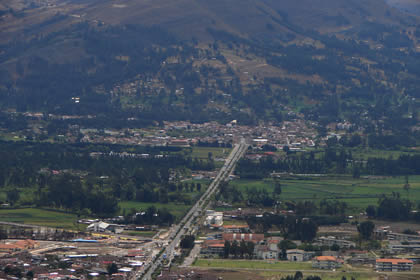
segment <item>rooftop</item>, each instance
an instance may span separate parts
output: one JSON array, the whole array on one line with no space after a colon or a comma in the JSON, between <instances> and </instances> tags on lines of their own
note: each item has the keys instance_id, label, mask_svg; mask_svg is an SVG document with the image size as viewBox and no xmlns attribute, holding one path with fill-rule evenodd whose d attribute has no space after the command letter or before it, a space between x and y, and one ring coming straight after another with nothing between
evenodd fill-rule
<instances>
[{"instance_id":1,"label":"rooftop","mask_svg":"<svg viewBox=\"0 0 420 280\"><path fill-rule=\"evenodd\" d=\"M377 258L376 263L390 263L394 264L407 263L411 263L412 265L413 261L406 259L378 259Z\"/></svg>"}]
</instances>

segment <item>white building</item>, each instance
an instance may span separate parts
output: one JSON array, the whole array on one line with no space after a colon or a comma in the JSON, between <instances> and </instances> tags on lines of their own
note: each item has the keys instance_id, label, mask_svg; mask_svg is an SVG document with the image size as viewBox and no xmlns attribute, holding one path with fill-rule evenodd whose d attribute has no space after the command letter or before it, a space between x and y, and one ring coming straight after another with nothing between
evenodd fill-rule
<instances>
[{"instance_id":1,"label":"white building","mask_svg":"<svg viewBox=\"0 0 420 280\"><path fill-rule=\"evenodd\" d=\"M314 252L307 252L303 250L297 249L291 249L286 251L287 255L287 259L290 261L297 262L309 261L314 256Z\"/></svg>"},{"instance_id":2,"label":"white building","mask_svg":"<svg viewBox=\"0 0 420 280\"><path fill-rule=\"evenodd\" d=\"M221 227L223 224L223 212L216 212L213 210L207 210L206 213L206 217L204 223L205 226L212 227Z\"/></svg>"}]
</instances>

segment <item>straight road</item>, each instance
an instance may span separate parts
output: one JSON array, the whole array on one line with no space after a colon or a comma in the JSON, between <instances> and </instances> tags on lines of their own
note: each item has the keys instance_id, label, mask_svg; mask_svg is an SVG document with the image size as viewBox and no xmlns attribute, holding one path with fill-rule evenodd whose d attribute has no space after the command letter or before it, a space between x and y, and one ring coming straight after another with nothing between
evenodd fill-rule
<instances>
[{"instance_id":1,"label":"straight road","mask_svg":"<svg viewBox=\"0 0 420 280\"><path fill-rule=\"evenodd\" d=\"M139 278L145 280L151 280L153 274L159 266L161 266L165 260L170 264L174 256L175 249L181 241L181 237L190 230L192 229L193 223L196 218L203 214L203 210L208 206L209 200L213 194L217 191L220 183L228 178L232 173L237 162L245 153L248 147L248 146L243 139L240 144L236 144L231 153L226 160L224 165L220 170L216 177L201 197L184 217L179 224L176 225L171 229L169 237L169 245L164 249L163 253L152 262L151 262L144 268L145 274L135 275L134 279Z\"/></svg>"}]
</instances>

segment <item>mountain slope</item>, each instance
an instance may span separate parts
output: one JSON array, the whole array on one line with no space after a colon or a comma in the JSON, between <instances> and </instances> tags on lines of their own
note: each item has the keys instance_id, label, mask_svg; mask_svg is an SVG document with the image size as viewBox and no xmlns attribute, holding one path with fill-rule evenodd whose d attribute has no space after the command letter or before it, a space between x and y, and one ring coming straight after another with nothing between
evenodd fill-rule
<instances>
[{"instance_id":1,"label":"mountain slope","mask_svg":"<svg viewBox=\"0 0 420 280\"><path fill-rule=\"evenodd\" d=\"M407 16L391 8L383 0L213 0L169 0L69 1L59 0L43 6L40 2L7 0L2 3L1 22L4 32L0 42L0 104L3 109L37 110L63 114L79 114L112 115L114 120L138 119L151 120L193 119L197 121L215 120L224 121L235 118L248 123L255 123L259 120L280 121L292 111L302 113L310 120L325 123L349 118L363 126L368 122L360 119L360 115L367 114L367 120L383 121L383 108L392 108L392 113L401 116L403 107L415 112L417 104L409 97L417 97L419 91L418 48L417 18ZM72 99L76 95L84 101L75 105Z\"/></svg>"},{"instance_id":2,"label":"mountain slope","mask_svg":"<svg viewBox=\"0 0 420 280\"><path fill-rule=\"evenodd\" d=\"M110 25L127 24L158 25L176 34L182 38L190 38L209 39L208 29L220 30L247 37L256 37L275 36L281 33L295 33L296 29L291 30L290 25L298 26L303 29L313 29L326 32L337 32L347 28L360 26L366 20L382 24L400 25L406 18L385 4L384 0L298 0L294 1L282 0L265 0L261 1L251 0L138 0L100 1L96 0L80 1L68 1L56 0L56 4L51 6L42 6L30 5L24 9L24 2L20 5L15 1L6 0L2 9L3 16L2 25L5 31L13 32L24 29L29 29L33 26L42 25L42 29L48 30L48 25L53 25L52 30L57 30L78 21L102 22ZM56 22L51 19L58 15L66 15L70 17L62 22ZM8 10L14 8L16 12L8 15Z\"/></svg>"}]
</instances>

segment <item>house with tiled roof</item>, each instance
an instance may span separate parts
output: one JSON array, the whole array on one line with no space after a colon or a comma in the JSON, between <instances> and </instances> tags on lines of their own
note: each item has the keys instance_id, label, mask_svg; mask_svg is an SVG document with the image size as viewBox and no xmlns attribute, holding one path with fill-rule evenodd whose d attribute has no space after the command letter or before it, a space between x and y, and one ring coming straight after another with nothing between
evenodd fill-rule
<instances>
[{"instance_id":1,"label":"house with tiled roof","mask_svg":"<svg viewBox=\"0 0 420 280\"><path fill-rule=\"evenodd\" d=\"M249 226L244 224L245 225L223 225L223 231L226 233L246 233L250 231Z\"/></svg>"},{"instance_id":2,"label":"house with tiled roof","mask_svg":"<svg viewBox=\"0 0 420 280\"><path fill-rule=\"evenodd\" d=\"M219 256L224 254L224 252L225 242L222 240L206 240L202 243L200 253L201 255L212 256Z\"/></svg>"},{"instance_id":3,"label":"house with tiled roof","mask_svg":"<svg viewBox=\"0 0 420 280\"><path fill-rule=\"evenodd\" d=\"M411 271L413 267L413 261L406 259L377 259L376 262L376 270L379 271L397 272L406 271Z\"/></svg>"},{"instance_id":4,"label":"house with tiled roof","mask_svg":"<svg viewBox=\"0 0 420 280\"><path fill-rule=\"evenodd\" d=\"M224 241L228 241L230 242L235 241L235 240L239 242L243 240L243 241L248 242L258 243L264 240L264 234L257 234L247 233L249 234L243 233L224 233L222 234L222 238Z\"/></svg>"},{"instance_id":5,"label":"house with tiled roof","mask_svg":"<svg viewBox=\"0 0 420 280\"><path fill-rule=\"evenodd\" d=\"M343 262L344 261L340 260L333 256L317 256L319 257L315 257L312 262L312 266L313 268L322 269L332 270L338 268L342 266Z\"/></svg>"}]
</instances>

